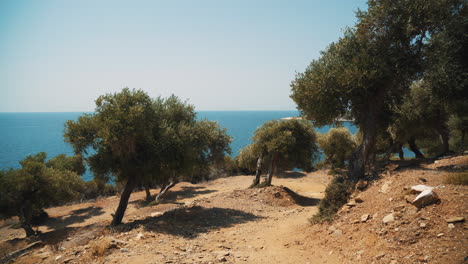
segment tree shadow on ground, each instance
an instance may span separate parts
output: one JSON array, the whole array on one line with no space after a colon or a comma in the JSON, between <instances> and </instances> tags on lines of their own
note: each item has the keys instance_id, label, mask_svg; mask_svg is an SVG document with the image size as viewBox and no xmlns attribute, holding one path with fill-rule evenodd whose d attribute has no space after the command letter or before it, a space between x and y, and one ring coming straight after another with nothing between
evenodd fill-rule
<instances>
[{"instance_id":1,"label":"tree shadow on ground","mask_svg":"<svg viewBox=\"0 0 468 264\"><path fill-rule=\"evenodd\" d=\"M290 196L295 202L297 204L301 206L314 206L319 204L320 200L320 199L303 196L298 194L290 189L286 187L283 187L283 188Z\"/></svg>"},{"instance_id":2,"label":"tree shadow on ground","mask_svg":"<svg viewBox=\"0 0 468 264\"><path fill-rule=\"evenodd\" d=\"M181 205L184 204L177 201L181 199L193 198L199 195L207 194L217 192L216 190L201 190L206 188L197 186L195 187L188 186L184 186L178 191L169 190L163 197L158 204L162 204L173 203ZM147 201L144 199L137 200L129 202L131 204L136 204L137 207L144 207L150 204L155 198L157 194L151 196L151 201Z\"/></svg>"},{"instance_id":3,"label":"tree shadow on ground","mask_svg":"<svg viewBox=\"0 0 468 264\"><path fill-rule=\"evenodd\" d=\"M276 175L275 176L279 178L285 178L296 179L305 177L307 174L305 172L289 171L283 171L285 172L281 172Z\"/></svg>"},{"instance_id":4,"label":"tree shadow on ground","mask_svg":"<svg viewBox=\"0 0 468 264\"><path fill-rule=\"evenodd\" d=\"M127 223L117 227L116 231L126 231L143 226L145 230L150 231L184 237L185 238L195 238L200 234L210 232L208 231L221 228L234 226L234 225L252 221L256 221L263 218L263 217L237 210L225 208L207 208L199 206L194 206L192 207L185 207L179 208L169 211L158 217L148 217L148 218Z\"/></svg>"},{"instance_id":5,"label":"tree shadow on ground","mask_svg":"<svg viewBox=\"0 0 468 264\"><path fill-rule=\"evenodd\" d=\"M37 226L45 226L52 229L60 229L76 223L81 223L90 218L101 215L105 213L102 207L97 207L91 206L89 207L83 208L71 211L69 215L60 216L60 217L49 218L43 223Z\"/></svg>"}]
</instances>

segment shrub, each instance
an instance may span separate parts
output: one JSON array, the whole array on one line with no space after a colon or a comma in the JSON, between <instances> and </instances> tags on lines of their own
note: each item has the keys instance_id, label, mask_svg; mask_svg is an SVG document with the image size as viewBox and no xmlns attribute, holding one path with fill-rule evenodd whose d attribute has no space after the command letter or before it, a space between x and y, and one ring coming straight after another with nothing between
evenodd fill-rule
<instances>
[{"instance_id":1,"label":"shrub","mask_svg":"<svg viewBox=\"0 0 468 264\"><path fill-rule=\"evenodd\" d=\"M459 172L455 173L451 173L447 175L444 182L448 184L459 185L468 185L468 172Z\"/></svg>"},{"instance_id":2,"label":"shrub","mask_svg":"<svg viewBox=\"0 0 468 264\"><path fill-rule=\"evenodd\" d=\"M350 157L353 151L356 147L356 143L353 136L346 127L339 127L337 128L333 128L328 132L319 136L318 141L318 145L323 151L326 157L327 162L336 167L342 167L345 165L345 161Z\"/></svg>"},{"instance_id":3,"label":"shrub","mask_svg":"<svg viewBox=\"0 0 468 264\"><path fill-rule=\"evenodd\" d=\"M318 223L325 221L331 221L336 213L343 205L347 203L349 196L351 195L354 184L346 179L342 176L336 176L332 181L327 187L325 191L325 197L320 201L319 208L319 212L308 220L313 224Z\"/></svg>"}]
</instances>

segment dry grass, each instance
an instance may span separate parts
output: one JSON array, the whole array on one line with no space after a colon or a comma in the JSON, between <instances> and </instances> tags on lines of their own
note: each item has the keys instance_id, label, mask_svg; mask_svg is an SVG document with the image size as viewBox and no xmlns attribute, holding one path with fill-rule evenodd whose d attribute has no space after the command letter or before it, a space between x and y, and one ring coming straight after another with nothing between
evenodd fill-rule
<instances>
[{"instance_id":1,"label":"dry grass","mask_svg":"<svg viewBox=\"0 0 468 264\"><path fill-rule=\"evenodd\" d=\"M448 184L459 185L468 185L468 172L457 172L455 173L449 173L446 177L444 181L444 182Z\"/></svg>"}]
</instances>

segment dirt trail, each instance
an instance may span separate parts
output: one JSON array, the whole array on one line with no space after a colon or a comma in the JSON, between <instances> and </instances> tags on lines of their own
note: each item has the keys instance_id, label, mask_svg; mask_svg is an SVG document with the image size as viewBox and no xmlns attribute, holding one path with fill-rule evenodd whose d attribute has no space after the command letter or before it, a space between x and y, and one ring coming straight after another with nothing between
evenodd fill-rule
<instances>
[{"instance_id":1,"label":"dirt trail","mask_svg":"<svg viewBox=\"0 0 468 264\"><path fill-rule=\"evenodd\" d=\"M275 186L285 186L297 196L292 197L282 188L274 187L267 190L261 189L248 189L253 176L236 176L198 184L180 183L170 191L163 203L155 206L143 206L144 192L133 192L124 220L124 225L115 230L109 230L105 227L110 221L111 215L118 202L118 197L110 197L91 202L47 209L51 219L36 228L48 235L58 244L51 245L46 258L40 253L17 259L19 263L33 263L37 261L45 263L54 263L56 257L66 255L74 256L65 260L69 263L99 262L112 263L211 263L215 262L268 263L339 263L338 258L326 251L316 247L314 253L303 245L305 230L309 225L307 220L317 209L317 205L330 178L323 171L307 174L293 172L284 174L282 178L274 178ZM104 256L97 258L90 253L93 241L100 241L102 233L125 242L125 249L114 250ZM1 228L0 239L4 241L23 236L21 229ZM303 205L298 205L294 199L301 199ZM154 195L158 190L151 190Z\"/></svg>"}]
</instances>

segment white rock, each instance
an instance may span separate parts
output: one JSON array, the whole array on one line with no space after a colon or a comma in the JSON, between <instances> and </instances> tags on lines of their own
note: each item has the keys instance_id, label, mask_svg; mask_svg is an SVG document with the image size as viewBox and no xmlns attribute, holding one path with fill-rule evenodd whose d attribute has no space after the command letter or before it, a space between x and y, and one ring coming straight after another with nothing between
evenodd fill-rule
<instances>
[{"instance_id":1,"label":"white rock","mask_svg":"<svg viewBox=\"0 0 468 264\"><path fill-rule=\"evenodd\" d=\"M62 257L63 256L59 255L55 258L55 261L57 261L61 259Z\"/></svg>"},{"instance_id":2,"label":"white rock","mask_svg":"<svg viewBox=\"0 0 468 264\"><path fill-rule=\"evenodd\" d=\"M435 188L425 185L416 185L411 187L411 193L420 193L426 190L432 190Z\"/></svg>"},{"instance_id":3,"label":"white rock","mask_svg":"<svg viewBox=\"0 0 468 264\"><path fill-rule=\"evenodd\" d=\"M425 206L433 204L439 202L440 200L436 193L431 189L427 189L423 191L413 200L412 204L419 208L425 207Z\"/></svg>"},{"instance_id":4,"label":"white rock","mask_svg":"<svg viewBox=\"0 0 468 264\"><path fill-rule=\"evenodd\" d=\"M448 228L453 229L455 228L455 225L451 223L449 225L448 223Z\"/></svg>"}]
</instances>

